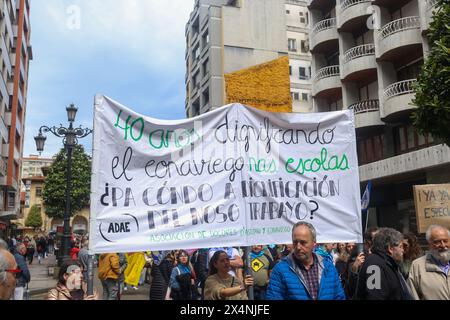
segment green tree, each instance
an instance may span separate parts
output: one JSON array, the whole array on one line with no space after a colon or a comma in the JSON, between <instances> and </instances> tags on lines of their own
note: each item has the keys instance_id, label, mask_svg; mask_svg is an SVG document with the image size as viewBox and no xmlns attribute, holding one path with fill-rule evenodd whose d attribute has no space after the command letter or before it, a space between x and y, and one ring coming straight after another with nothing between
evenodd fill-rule
<instances>
[{"instance_id":1,"label":"green tree","mask_svg":"<svg viewBox=\"0 0 450 320\"><path fill-rule=\"evenodd\" d=\"M66 182L67 160L67 154L65 149L61 149L50 169L45 181L43 191L43 200L45 204L46 214L51 218L63 218L66 204ZM72 177L71 181L72 185L70 196L71 200L71 207L70 216L74 216L74 213L78 212L88 205L90 200L91 159L85 152L83 146L77 145L73 148L72 163Z\"/></svg>"},{"instance_id":2,"label":"green tree","mask_svg":"<svg viewBox=\"0 0 450 320\"><path fill-rule=\"evenodd\" d=\"M450 146L450 0L438 0L435 8L434 17L429 29L428 38L430 45L430 53L424 64L415 87L416 95L413 102L417 107L412 116L414 126L421 134L430 133L437 140L439 140Z\"/></svg>"},{"instance_id":3,"label":"green tree","mask_svg":"<svg viewBox=\"0 0 450 320\"><path fill-rule=\"evenodd\" d=\"M39 228L41 227L43 223L41 215L41 210L39 206L33 205L30 209L29 213L25 222L25 227Z\"/></svg>"}]
</instances>

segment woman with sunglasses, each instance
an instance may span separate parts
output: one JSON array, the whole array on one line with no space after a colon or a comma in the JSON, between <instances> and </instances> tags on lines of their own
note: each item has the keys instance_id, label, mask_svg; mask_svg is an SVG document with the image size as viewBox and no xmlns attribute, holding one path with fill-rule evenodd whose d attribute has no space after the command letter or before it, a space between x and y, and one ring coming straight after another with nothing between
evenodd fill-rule
<instances>
[{"instance_id":1,"label":"woman with sunglasses","mask_svg":"<svg viewBox=\"0 0 450 320\"><path fill-rule=\"evenodd\" d=\"M87 286L85 281L83 281L83 277L82 273L81 266L77 261L72 261L68 262L64 262L61 267L59 271L58 281L57 286L49 291L47 300L97 300L98 296L96 291L94 288L94 294L89 296L87 294Z\"/></svg>"}]
</instances>

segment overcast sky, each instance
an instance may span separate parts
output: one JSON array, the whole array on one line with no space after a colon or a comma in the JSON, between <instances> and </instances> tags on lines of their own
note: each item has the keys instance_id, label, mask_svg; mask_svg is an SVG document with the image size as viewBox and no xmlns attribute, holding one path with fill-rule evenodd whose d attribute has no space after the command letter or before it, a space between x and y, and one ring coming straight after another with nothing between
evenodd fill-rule
<instances>
[{"instance_id":1,"label":"overcast sky","mask_svg":"<svg viewBox=\"0 0 450 320\"><path fill-rule=\"evenodd\" d=\"M31 1L31 39L33 50L33 59L30 63L29 76L24 156L37 153L33 137L41 125L67 125L66 106L73 102L79 109L75 124L92 127L93 101L96 93L104 94L140 113L156 118L167 119L185 119L184 103L185 99L185 25L194 5L194 0L47 0L45 1ZM41 156L50 156L58 152L62 145L61 139L48 134L45 149ZM86 149L91 154L91 136L80 140Z\"/></svg>"}]
</instances>

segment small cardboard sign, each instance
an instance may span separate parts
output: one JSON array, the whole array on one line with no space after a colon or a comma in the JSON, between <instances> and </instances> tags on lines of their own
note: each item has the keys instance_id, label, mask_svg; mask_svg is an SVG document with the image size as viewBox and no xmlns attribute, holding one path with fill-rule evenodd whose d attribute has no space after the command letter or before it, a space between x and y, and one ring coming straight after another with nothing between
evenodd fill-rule
<instances>
[{"instance_id":1,"label":"small cardboard sign","mask_svg":"<svg viewBox=\"0 0 450 320\"><path fill-rule=\"evenodd\" d=\"M427 229L430 225L437 224L450 228L450 184L431 184L427 185L414 185L414 195L418 232L421 233L425 233Z\"/></svg>"}]
</instances>

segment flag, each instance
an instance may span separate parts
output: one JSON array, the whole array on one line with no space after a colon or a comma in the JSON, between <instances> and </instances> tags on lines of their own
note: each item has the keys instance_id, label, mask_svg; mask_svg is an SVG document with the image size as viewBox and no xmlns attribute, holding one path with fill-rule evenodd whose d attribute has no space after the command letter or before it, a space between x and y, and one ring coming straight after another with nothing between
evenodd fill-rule
<instances>
[{"instance_id":1,"label":"flag","mask_svg":"<svg viewBox=\"0 0 450 320\"><path fill-rule=\"evenodd\" d=\"M370 180L367 185L364 193L361 200L361 209L363 210L367 210L369 206L371 189L372 184Z\"/></svg>"}]
</instances>

